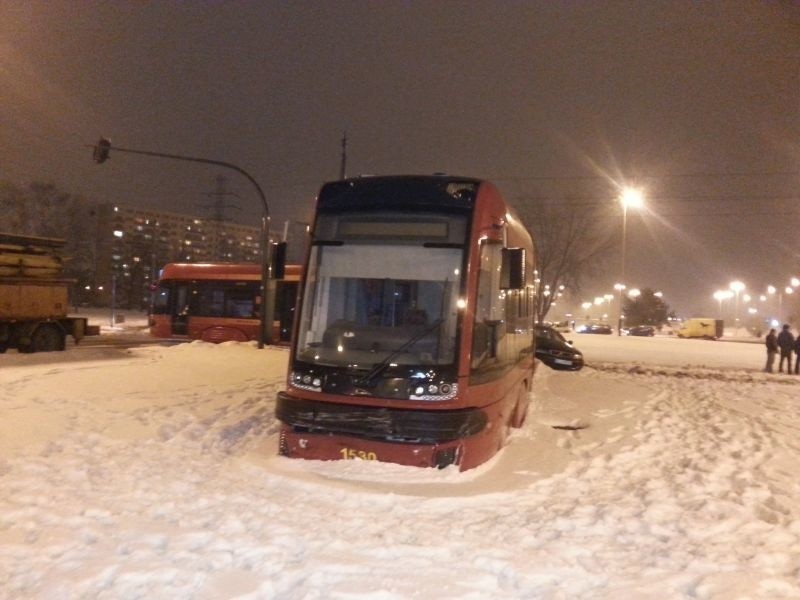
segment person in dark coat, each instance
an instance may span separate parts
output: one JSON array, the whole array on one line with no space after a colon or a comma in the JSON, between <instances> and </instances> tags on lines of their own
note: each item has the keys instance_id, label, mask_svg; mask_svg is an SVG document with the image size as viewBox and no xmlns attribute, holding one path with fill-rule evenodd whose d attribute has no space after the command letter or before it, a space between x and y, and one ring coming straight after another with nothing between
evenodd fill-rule
<instances>
[{"instance_id":1,"label":"person in dark coat","mask_svg":"<svg viewBox=\"0 0 800 600\"><path fill-rule=\"evenodd\" d=\"M767 359L765 371L769 373L773 372L775 357L779 350L777 342L776 330L773 327L769 332L765 339L767 354Z\"/></svg>"},{"instance_id":2,"label":"person in dark coat","mask_svg":"<svg viewBox=\"0 0 800 600\"><path fill-rule=\"evenodd\" d=\"M794 374L800 374L800 333L795 340L794 350L795 354L795 359Z\"/></svg>"},{"instance_id":3,"label":"person in dark coat","mask_svg":"<svg viewBox=\"0 0 800 600\"><path fill-rule=\"evenodd\" d=\"M777 341L780 352L779 371L783 372L784 359L786 362L786 371L789 375L792 371L792 353L794 349L795 339L790 330L790 324L784 324L782 330L777 337Z\"/></svg>"}]
</instances>

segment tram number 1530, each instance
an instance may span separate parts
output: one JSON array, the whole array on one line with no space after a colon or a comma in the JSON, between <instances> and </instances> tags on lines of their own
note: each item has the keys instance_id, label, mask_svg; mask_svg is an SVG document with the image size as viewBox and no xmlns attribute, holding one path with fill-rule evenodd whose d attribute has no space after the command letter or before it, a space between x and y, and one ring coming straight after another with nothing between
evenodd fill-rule
<instances>
[{"instance_id":1,"label":"tram number 1530","mask_svg":"<svg viewBox=\"0 0 800 600\"><path fill-rule=\"evenodd\" d=\"M377 460L377 456L375 452L369 452L361 450L357 450L352 448L341 448L340 453L343 459L347 459L354 460L356 459L372 461Z\"/></svg>"}]
</instances>

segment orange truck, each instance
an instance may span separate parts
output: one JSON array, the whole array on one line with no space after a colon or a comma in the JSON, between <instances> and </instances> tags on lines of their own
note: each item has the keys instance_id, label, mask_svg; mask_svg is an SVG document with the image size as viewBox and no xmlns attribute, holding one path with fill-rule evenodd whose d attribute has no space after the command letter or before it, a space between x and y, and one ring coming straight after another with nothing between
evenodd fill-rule
<instances>
[{"instance_id":1,"label":"orange truck","mask_svg":"<svg viewBox=\"0 0 800 600\"><path fill-rule=\"evenodd\" d=\"M4 233L0 233L0 353L12 348L24 353L65 350L67 336L72 336L77 343L85 336L100 333L96 327L90 327L85 317L68 316L68 298L69 288L74 281L63 277L62 272L64 240Z\"/></svg>"}]
</instances>

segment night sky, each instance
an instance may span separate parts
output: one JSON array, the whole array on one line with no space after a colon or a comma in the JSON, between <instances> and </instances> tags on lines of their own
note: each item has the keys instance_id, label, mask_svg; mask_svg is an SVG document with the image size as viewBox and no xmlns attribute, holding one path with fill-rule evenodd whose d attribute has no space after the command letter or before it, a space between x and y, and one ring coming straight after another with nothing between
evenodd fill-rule
<instances>
[{"instance_id":1,"label":"night sky","mask_svg":"<svg viewBox=\"0 0 800 600\"><path fill-rule=\"evenodd\" d=\"M499 2L97 2L0 0L0 178L19 184L44 180L91 199L203 215L220 173L227 177L231 219L258 226L261 204L251 186L242 176L212 167L114 153L105 165L93 164L89 144L106 135L116 146L215 159L237 164L255 177L268 196L274 230L287 219L307 221L320 183L339 177L342 132L348 135L347 175L444 172L492 179L521 209L530 197L573 203L577 210L612 201L620 185L643 187L648 209L628 216L628 282L663 290L666 303L688 315L716 311L713 292L738 277L757 295L770 283L782 288L800 268L800 2ZM617 278L618 258L609 257L609 267L577 300L608 292Z\"/></svg>"}]
</instances>

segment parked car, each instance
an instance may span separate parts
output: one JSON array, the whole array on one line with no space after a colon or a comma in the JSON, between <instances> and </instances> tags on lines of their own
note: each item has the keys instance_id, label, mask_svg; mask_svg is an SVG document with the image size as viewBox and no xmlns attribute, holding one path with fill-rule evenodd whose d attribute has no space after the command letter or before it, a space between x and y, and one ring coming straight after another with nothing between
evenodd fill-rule
<instances>
[{"instance_id":1,"label":"parked car","mask_svg":"<svg viewBox=\"0 0 800 600\"><path fill-rule=\"evenodd\" d=\"M577 349L556 330L552 326L542 325L535 325L535 339L536 343L535 356L549 367L558 370L570 370L575 371L580 369L585 365L582 353Z\"/></svg>"},{"instance_id":2,"label":"parked car","mask_svg":"<svg viewBox=\"0 0 800 600\"><path fill-rule=\"evenodd\" d=\"M624 329L622 331L624 335L637 336L655 336L655 329L653 326L645 325L640 325Z\"/></svg>"},{"instance_id":3,"label":"parked car","mask_svg":"<svg viewBox=\"0 0 800 600\"><path fill-rule=\"evenodd\" d=\"M551 325L559 332L564 333L572 333L572 327L569 321L559 321L561 322L556 322Z\"/></svg>"},{"instance_id":4,"label":"parked car","mask_svg":"<svg viewBox=\"0 0 800 600\"><path fill-rule=\"evenodd\" d=\"M579 333L604 334L612 334L613 332L612 328L608 325L604 324L585 324L577 327L576 331Z\"/></svg>"}]
</instances>

